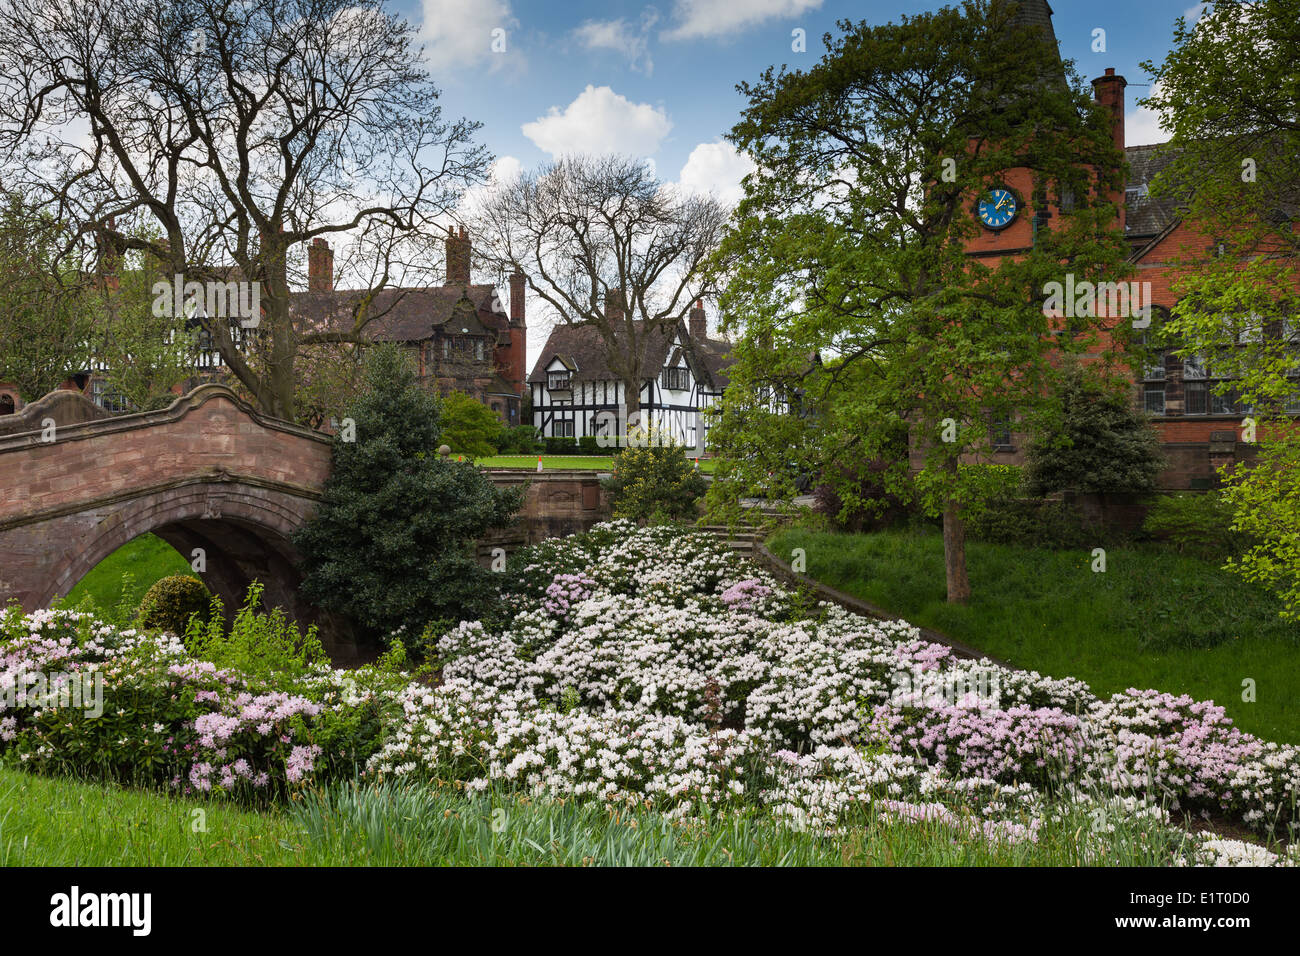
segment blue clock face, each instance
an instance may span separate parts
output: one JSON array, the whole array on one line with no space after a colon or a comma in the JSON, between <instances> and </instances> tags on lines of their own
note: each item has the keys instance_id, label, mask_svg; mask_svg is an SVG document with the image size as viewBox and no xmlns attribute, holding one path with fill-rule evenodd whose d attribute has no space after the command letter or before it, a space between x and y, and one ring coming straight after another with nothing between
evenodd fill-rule
<instances>
[{"instance_id":1,"label":"blue clock face","mask_svg":"<svg viewBox=\"0 0 1300 956\"><path fill-rule=\"evenodd\" d=\"M1016 197L1007 188L993 188L977 205L977 215L980 222L987 228L997 230L1005 227L1013 221L1018 211L1018 203Z\"/></svg>"}]
</instances>

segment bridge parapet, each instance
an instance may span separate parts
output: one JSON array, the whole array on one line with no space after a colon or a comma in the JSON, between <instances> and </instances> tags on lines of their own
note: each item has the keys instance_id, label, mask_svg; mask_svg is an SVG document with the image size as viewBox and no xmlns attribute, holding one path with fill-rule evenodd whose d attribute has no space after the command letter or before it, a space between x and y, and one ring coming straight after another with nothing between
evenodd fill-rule
<instances>
[{"instance_id":1,"label":"bridge parapet","mask_svg":"<svg viewBox=\"0 0 1300 956\"><path fill-rule=\"evenodd\" d=\"M330 438L322 433L260 415L224 385L204 385L179 398L165 409L55 427L52 435L41 428L0 437L0 529L95 504L158 490L194 479L238 480L312 497L319 495L330 466Z\"/></svg>"}]
</instances>

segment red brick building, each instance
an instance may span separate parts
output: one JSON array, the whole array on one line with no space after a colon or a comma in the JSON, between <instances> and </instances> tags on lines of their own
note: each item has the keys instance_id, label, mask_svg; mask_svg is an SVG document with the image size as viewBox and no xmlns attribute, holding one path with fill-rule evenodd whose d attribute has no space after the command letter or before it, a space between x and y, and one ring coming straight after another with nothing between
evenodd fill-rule
<instances>
[{"instance_id":1,"label":"red brick building","mask_svg":"<svg viewBox=\"0 0 1300 956\"><path fill-rule=\"evenodd\" d=\"M1144 306L1150 306L1150 324L1153 329L1176 303L1175 282L1215 253L1220 237L1208 235L1181 217L1175 201L1151 197L1148 186L1169 161L1168 149L1161 144L1126 146L1124 127L1126 79L1111 68L1092 81L1096 101L1112 109L1114 142L1124 153L1129 169L1124 197L1115 196L1132 266ZM1250 413L1230 396L1213 394L1216 383L1199 360L1178 358L1171 349L1159 353L1134 377L1134 402L1149 413L1161 439L1168 463L1157 484L1165 490L1205 489L1214 485L1216 466L1252 457L1252 447L1241 441L1242 419ZM1022 168L1007 171L1004 182L1019 200L1016 218L1001 228L985 228L968 245L969 255L995 259L1026 254L1033 248L1035 231L1060 211L1049 199L1036 204L1031 172ZM994 463L1022 464L1025 435L1011 426L993 429ZM1047 0L1021 0L1021 19L1039 25L1055 38ZM1125 347L1103 331L1095 352Z\"/></svg>"},{"instance_id":2,"label":"red brick building","mask_svg":"<svg viewBox=\"0 0 1300 956\"><path fill-rule=\"evenodd\" d=\"M414 350L420 376L441 395L453 390L464 392L492 409L505 424L521 424L521 401L526 385L526 346L525 277L519 273L509 276L509 312L502 303L496 286L471 282L472 241L463 226L457 232L449 228L446 240L446 280L443 286L386 288L378 293L369 307L377 316L365 329L365 335L375 341L396 343ZM313 326L351 327L354 304L368 292L334 290L333 252L323 239L315 239L308 249L308 291L294 295L292 307L295 318Z\"/></svg>"}]
</instances>

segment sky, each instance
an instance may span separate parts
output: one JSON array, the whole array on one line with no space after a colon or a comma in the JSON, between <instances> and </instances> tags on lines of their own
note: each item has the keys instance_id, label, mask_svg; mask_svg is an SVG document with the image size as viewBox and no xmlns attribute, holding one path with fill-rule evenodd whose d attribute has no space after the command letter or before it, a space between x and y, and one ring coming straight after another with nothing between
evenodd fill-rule
<instances>
[{"instance_id":1,"label":"sky","mask_svg":"<svg viewBox=\"0 0 1300 956\"><path fill-rule=\"evenodd\" d=\"M946 5L940 0L664 0L655 4L616 0L395 0L394 9L418 27L428 67L441 91L445 113L482 122L478 138L497 158L498 175L536 167L567 152L624 153L651 160L660 178L734 202L749 164L721 138L736 121L745 102L735 84L755 80L768 65L808 68L825 52L822 37L841 19L883 23ZM1166 140L1152 113L1136 105L1151 79L1138 65L1145 60L1160 62L1171 47L1174 21L1182 14L1194 21L1203 5L1184 0L1055 0L1053 23L1063 58L1072 59L1085 80L1100 76L1108 66L1126 78L1126 135L1129 146ZM543 335L529 335L530 364L541 348ZM798 30L806 40L804 51L798 51Z\"/></svg>"}]
</instances>

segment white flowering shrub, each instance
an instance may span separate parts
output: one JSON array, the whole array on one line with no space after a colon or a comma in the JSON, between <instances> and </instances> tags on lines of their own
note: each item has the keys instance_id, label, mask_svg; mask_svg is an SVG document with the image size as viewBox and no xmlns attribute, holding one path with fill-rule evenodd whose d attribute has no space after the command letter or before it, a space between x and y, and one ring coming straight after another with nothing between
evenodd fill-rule
<instances>
[{"instance_id":1,"label":"white flowering shrub","mask_svg":"<svg viewBox=\"0 0 1300 956\"><path fill-rule=\"evenodd\" d=\"M526 549L503 575L499 612L487 620L462 622L436 637L440 681L430 685L376 667L347 672L321 667L275 680L257 679L196 660L173 637L114 630L70 611L0 615L0 692L34 668L92 668L106 674L106 720L0 705L0 755L43 770L110 773L184 791L283 796L297 788L362 772L373 778L435 782L473 790L510 788L557 797L633 802L689 817L702 807L760 807L796 828L826 831L881 818L952 830L955 840L1036 841L1045 821L1080 832L1080 860L1106 864L1104 837L1119 827L1189 866L1229 862L1292 863L1293 856L1193 838L1175 827L1177 812L1227 817L1279 835L1295 825L1300 749L1242 734L1214 704L1137 689L1102 701L1082 683L957 658L904 622L868 620L836 606L807 606L770 577L703 534L613 521L584 534Z\"/></svg>"}]
</instances>

